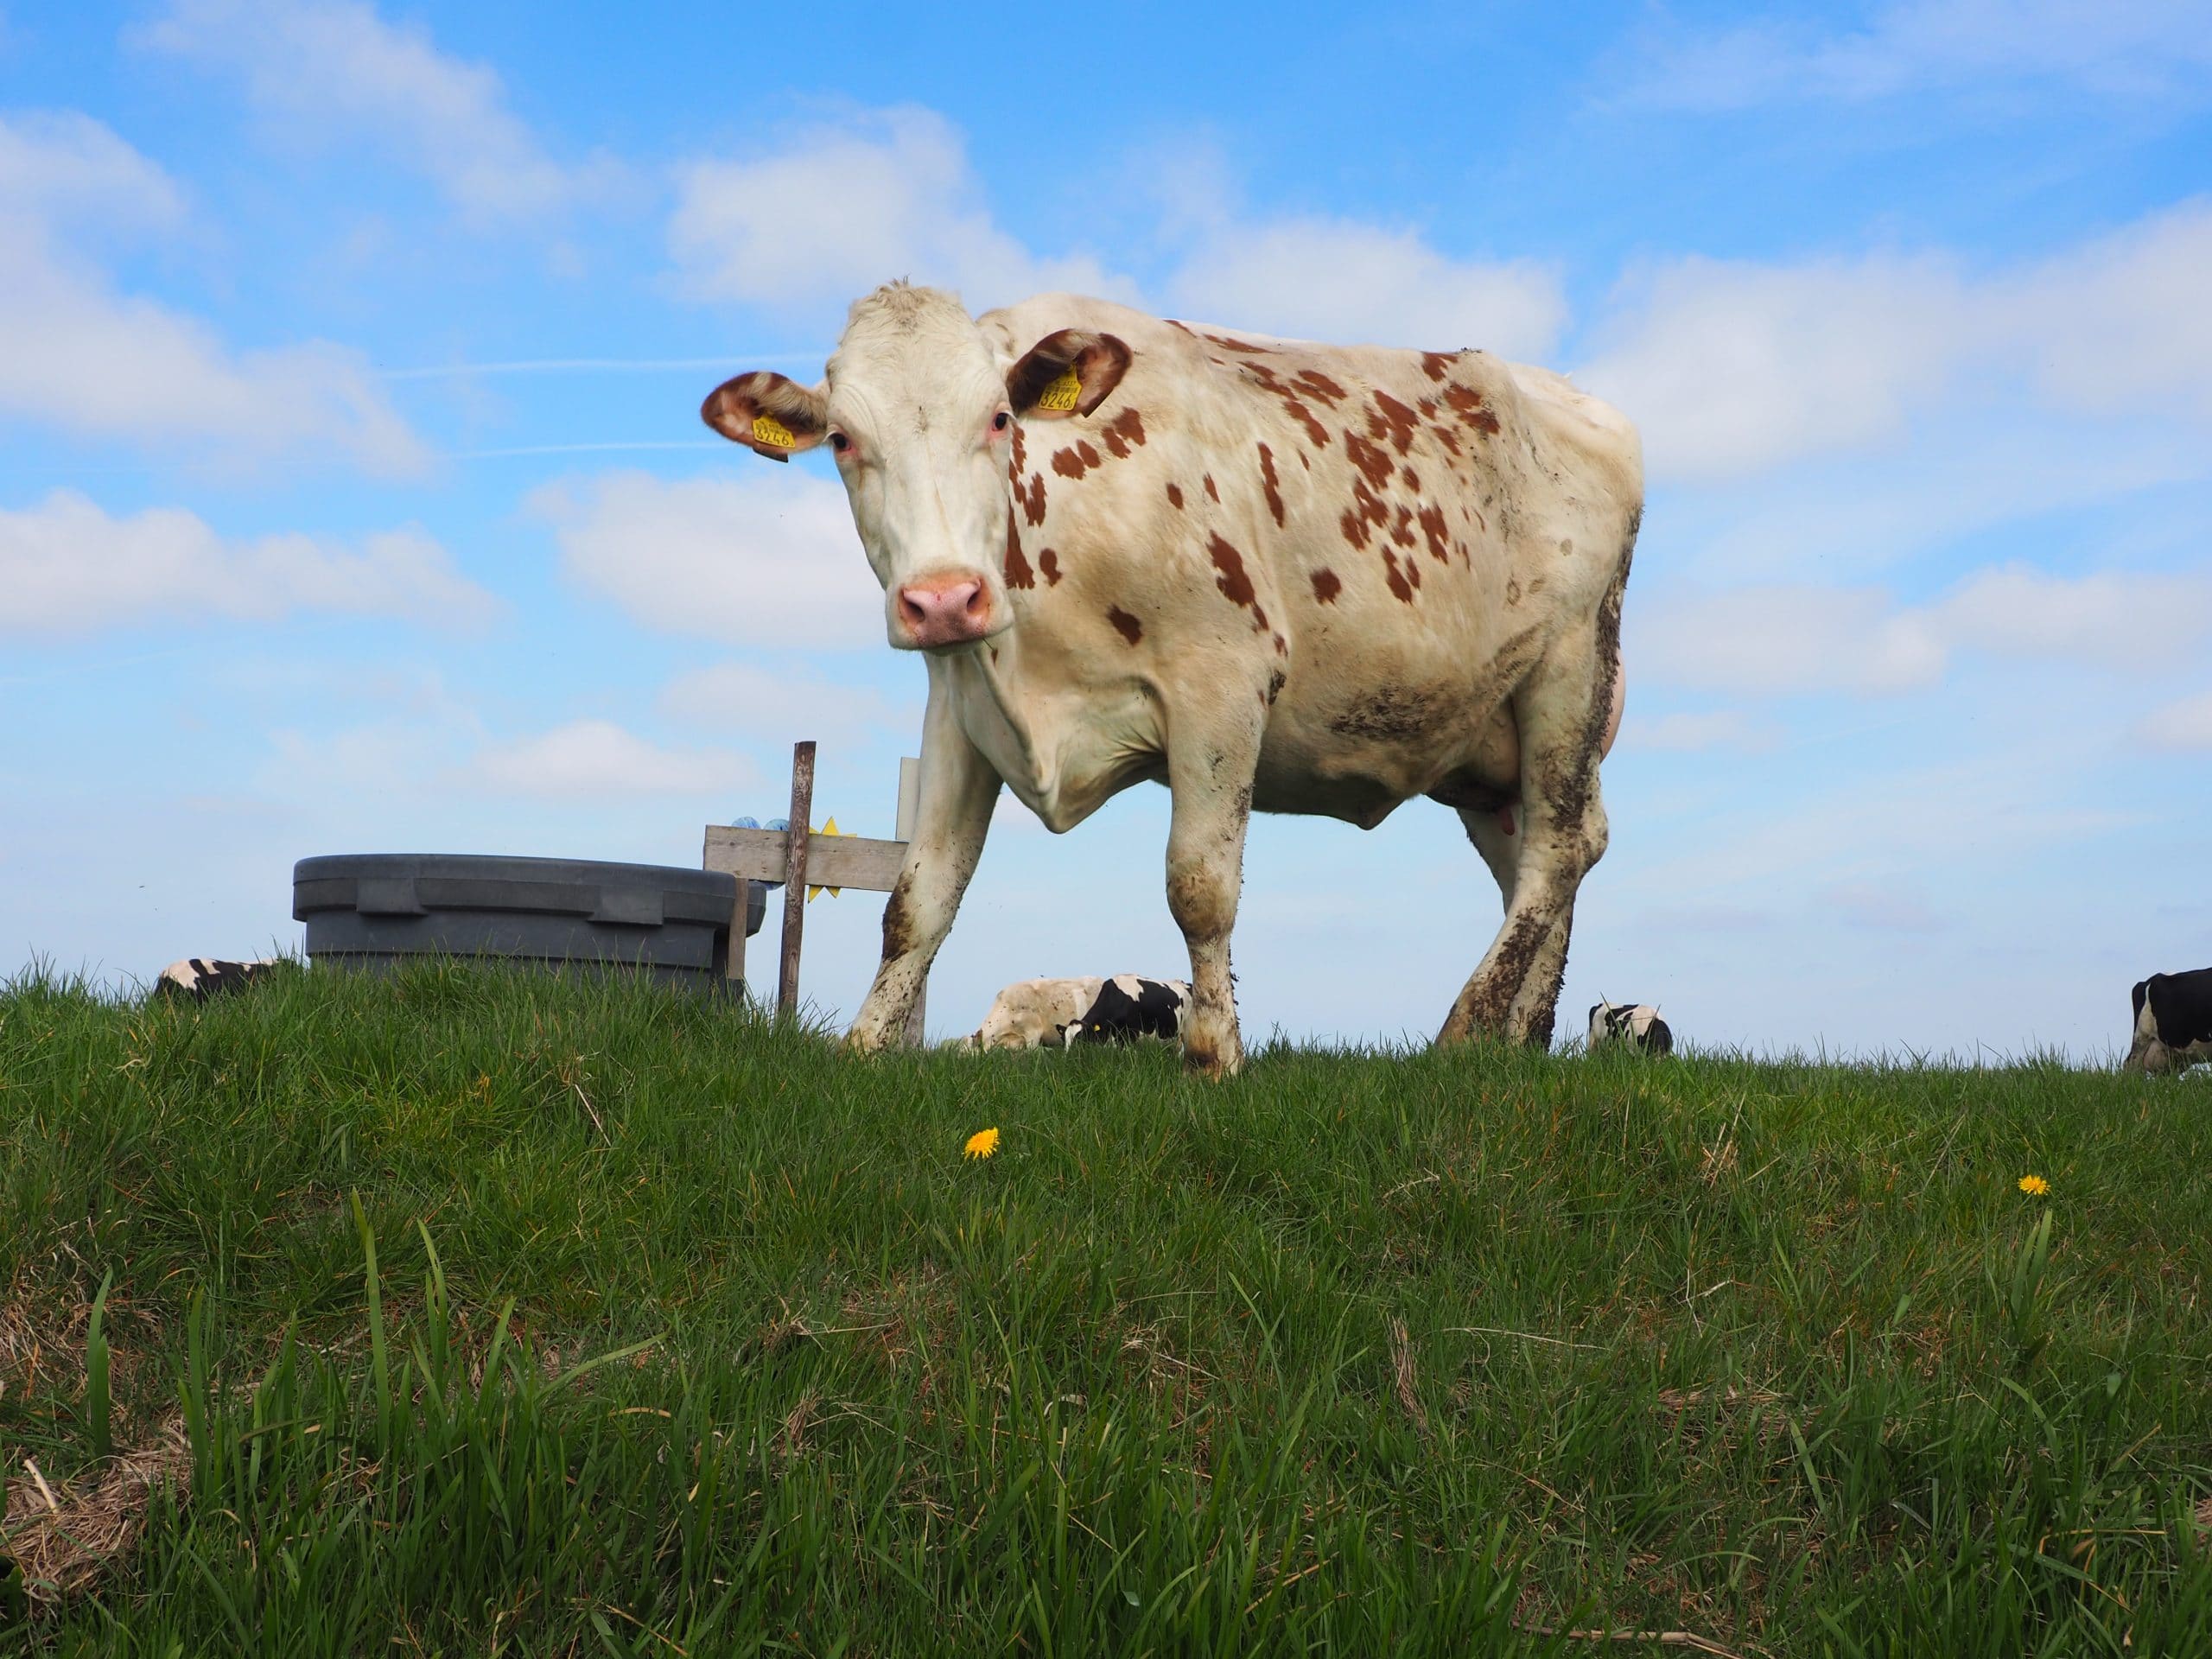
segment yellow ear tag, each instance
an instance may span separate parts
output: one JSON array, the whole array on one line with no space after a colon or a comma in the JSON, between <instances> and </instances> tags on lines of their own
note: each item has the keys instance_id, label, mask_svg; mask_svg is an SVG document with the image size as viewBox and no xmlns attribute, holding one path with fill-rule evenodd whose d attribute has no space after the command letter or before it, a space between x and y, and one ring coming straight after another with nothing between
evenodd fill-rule
<instances>
[{"instance_id":1,"label":"yellow ear tag","mask_svg":"<svg viewBox=\"0 0 2212 1659\"><path fill-rule=\"evenodd\" d=\"M752 423L752 434L756 441L783 448L795 448L795 439L790 430L768 415L760 414L755 416Z\"/></svg>"},{"instance_id":2,"label":"yellow ear tag","mask_svg":"<svg viewBox=\"0 0 2212 1659\"><path fill-rule=\"evenodd\" d=\"M1064 411L1074 410L1082 391L1081 379L1071 367L1046 386L1039 399L1038 408Z\"/></svg>"}]
</instances>

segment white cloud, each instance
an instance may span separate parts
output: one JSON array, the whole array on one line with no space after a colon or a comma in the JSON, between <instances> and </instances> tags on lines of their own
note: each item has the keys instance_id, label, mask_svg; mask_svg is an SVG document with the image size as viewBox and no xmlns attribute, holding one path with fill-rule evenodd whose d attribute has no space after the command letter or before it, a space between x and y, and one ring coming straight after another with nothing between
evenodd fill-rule
<instances>
[{"instance_id":1,"label":"white cloud","mask_svg":"<svg viewBox=\"0 0 2212 1659\"><path fill-rule=\"evenodd\" d=\"M2212 578L2113 571L2066 578L2013 564L1978 570L1929 604L1904 607L1881 588L1776 584L1662 596L1630 616L1627 657L1634 671L1665 683L1709 689L1789 692L1897 693L1935 684L1960 651L2145 673L2191 660L2212 629Z\"/></svg>"},{"instance_id":2,"label":"white cloud","mask_svg":"<svg viewBox=\"0 0 2212 1659\"><path fill-rule=\"evenodd\" d=\"M976 312L1035 292L1063 289L1127 298L1131 285L1085 255L1040 259L998 225L984 203L959 133L942 116L925 109L900 106L815 128L779 151L745 158L695 159L677 170L677 203L669 226L669 244L684 289L695 298L735 302L785 312L818 310L826 296L842 304L897 276L955 289Z\"/></svg>"},{"instance_id":3,"label":"white cloud","mask_svg":"<svg viewBox=\"0 0 2212 1659\"><path fill-rule=\"evenodd\" d=\"M2139 727L2138 737L2151 747L2171 751L2212 750L2212 690L2171 702L2152 712Z\"/></svg>"},{"instance_id":4,"label":"white cloud","mask_svg":"<svg viewBox=\"0 0 2212 1659\"><path fill-rule=\"evenodd\" d=\"M2107 96L2145 99L2186 89L2212 68L2212 10L2198 0L1915 0L1883 8L1865 27L1847 33L1823 34L1813 27L1764 22L1673 41L1642 40L1628 102L1642 107L1711 112L1803 100L1864 102L1974 83L2058 81Z\"/></svg>"},{"instance_id":5,"label":"white cloud","mask_svg":"<svg viewBox=\"0 0 2212 1659\"><path fill-rule=\"evenodd\" d=\"M2195 648L2212 630L2212 578L2106 571L2075 578L2051 575L2014 563L1978 572L1954 590L1936 610L1941 628L1956 644L2006 655L2085 663L2120 669L2148 670L2191 658Z\"/></svg>"},{"instance_id":6,"label":"white cloud","mask_svg":"<svg viewBox=\"0 0 2212 1659\"><path fill-rule=\"evenodd\" d=\"M1554 346L1567 314L1557 274L1530 261L1498 263L1456 259L1440 252L1415 232L1340 219L1292 219L1268 222L1217 221L1205 232L1168 280L1167 293L1179 315L1293 338L1445 349L1478 346L1510 358L1541 358Z\"/></svg>"},{"instance_id":7,"label":"white cloud","mask_svg":"<svg viewBox=\"0 0 2212 1659\"><path fill-rule=\"evenodd\" d=\"M2212 270L2212 200L2199 197L2050 259L1997 291L2006 335L2004 346L2032 365L2037 383L2053 407L2126 413L2148 404L2173 403L2202 418L2212 418L2212 308L2204 302L2208 272ZM2212 16L2202 25L2209 59L2212 57Z\"/></svg>"},{"instance_id":8,"label":"white cloud","mask_svg":"<svg viewBox=\"0 0 2212 1659\"><path fill-rule=\"evenodd\" d=\"M895 702L872 687L828 681L801 668L731 661L683 674L664 689L658 702L663 714L702 726L738 732L781 736L791 732L827 740L894 737L918 743L922 714L921 702Z\"/></svg>"},{"instance_id":9,"label":"white cloud","mask_svg":"<svg viewBox=\"0 0 2212 1659\"><path fill-rule=\"evenodd\" d=\"M62 489L32 508L0 512L0 630L17 633L76 633L147 621L225 618L270 621L303 611L396 616L451 626L479 623L497 610L497 601L459 574L442 549L419 529L408 528L364 537L357 547L302 534L271 535L247 540L225 539L193 512L159 507L118 518L80 494Z\"/></svg>"},{"instance_id":10,"label":"white cloud","mask_svg":"<svg viewBox=\"0 0 2212 1659\"><path fill-rule=\"evenodd\" d=\"M96 121L67 114L0 119L0 416L31 419L86 438L123 437L157 447L195 446L236 463L290 451L338 451L378 471L403 472L422 465L421 449L358 353L323 342L234 353L204 324L149 299L118 293L89 251L97 242L175 236L188 225L183 197L160 168Z\"/></svg>"},{"instance_id":11,"label":"white cloud","mask_svg":"<svg viewBox=\"0 0 2212 1659\"><path fill-rule=\"evenodd\" d=\"M731 474L668 481L632 470L543 486L527 499L526 508L554 524L566 572L573 580L611 598L633 619L650 626L752 646L794 649L863 646L884 640L884 599L860 546L842 487L797 468L769 467L739 452Z\"/></svg>"},{"instance_id":12,"label":"white cloud","mask_svg":"<svg viewBox=\"0 0 2212 1659\"><path fill-rule=\"evenodd\" d=\"M1915 419L1955 400L2010 410L2024 400L2077 423L2082 411L2212 419L2212 320L2201 302L2202 273L2212 257L2212 202L2190 201L2061 254L1987 276L1965 275L1948 258L1886 254L1783 265L1689 257L1637 272L1623 283L1592 335L1592 359L1580 378L1641 423L1654 476L1697 480L1734 477L1817 454L1896 445L1911 432Z\"/></svg>"},{"instance_id":13,"label":"white cloud","mask_svg":"<svg viewBox=\"0 0 2212 1659\"><path fill-rule=\"evenodd\" d=\"M1134 283L1081 252L1052 258L1032 251L994 219L958 131L935 111L902 106L816 128L776 152L741 159L703 158L680 167L669 243L683 288L694 296L791 312L818 308L825 294L843 302L900 275L954 289L975 311L1040 292L1070 290L1141 302ZM1319 218L1252 219L1236 209L1218 171L1184 168L1166 173L1159 229L1173 265L1160 283L1165 303L1180 315L1286 336L1444 347L1478 345L1510 355L1541 355L1556 340L1567 312L1556 274L1529 262L1496 263L1449 257L1410 230Z\"/></svg>"},{"instance_id":14,"label":"white cloud","mask_svg":"<svg viewBox=\"0 0 2212 1659\"><path fill-rule=\"evenodd\" d=\"M1853 264L1825 263L1792 268L1691 258L1648 271L1623 284L1611 317L1599 327L1597 359L1579 378L1639 422L1653 474L1705 476L1750 472L1821 450L1862 447L1899 432L1909 408L1946 390L1955 372L1963 315L1957 278L1941 263L1878 257Z\"/></svg>"},{"instance_id":15,"label":"white cloud","mask_svg":"<svg viewBox=\"0 0 2212 1659\"><path fill-rule=\"evenodd\" d=\"M1940 679L1947 661L1945 641L1926 616L1901 610L1879 589L1775 585L1662 599L1630 615L1631 633L1624 652L1632 673L1665 683L1700 688L1767 691L1841 690L1857 692L1895 692L1931 684Z\"/></svg>"},{"instance_id":16,"label":"white cloud","mask_svg":"<svg viewBox=\"0 0 2212 1659\"><path fill-rule=\"evenodd\" d=\"M242 79L250 102L293 140L367 146L399 158L427 176L463 216L480 226L539 218L607 188L616 169L605 161L575 170L556 162L509 106L499 76L489 67L460 60L442 52L421 26L394 25L359 0L175 0L162 15L128 34L134 46L231 73Z\"/></svg>"},{"instance_id":17,"label":"white cloud","mask_svg":"<svg viewBox=\"0 0 2212 1659\"><path fill-rule=\"evenodd\" d=\"M622 794L684 794L713 792L757 784L757 770L742 755L719 748L663 748L606 720L583 720L562 726L531 738L490 747L478 753L461 777L498 791L543 798L592 798Z\"/></svg>"},{"instance_id":18,"label":"white cloud","mask_svg":"<svg viewBox=\"0 0 2212 1659\"><path fill-rule=\"evenodd\" d=\"M1759 752L1773 748L1779 739L1771 724L1754 720L1741 710L1731 709L1699 713L1678 712L1656 716L1629 716L1618 738L1619 747L1634 750L1688 752L1725 749Z\"/></svg>"}]
</instances>

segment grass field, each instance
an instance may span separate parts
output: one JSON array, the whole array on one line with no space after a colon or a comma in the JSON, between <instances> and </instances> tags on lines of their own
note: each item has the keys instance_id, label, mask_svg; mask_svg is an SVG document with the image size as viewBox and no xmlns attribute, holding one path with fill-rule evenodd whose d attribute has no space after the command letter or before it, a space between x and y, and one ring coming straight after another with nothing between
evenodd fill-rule
<instances>
[{"instance_id":1,"label":"grass field","mask_svg":"<svg viewBox=\"0 0 2212 1659\"><path fill-rule=\"evenodd\" d=\"M2206 1317L2212 1089L2044 1066L1864 1068L1478 1050L1396 1057L1268 1050L1226 1086L1185 1081L1166 1051L849 1061L817 1036L648 988L530 979L437 963L381 983L310 973L207 1008L124 1007L36 976L0 992L0 1460L7 1483L0 1651L137 1655L1658 1653L1669 1631L1739 1655L2212 1653L2212 1321ZM960 1155L983 1127L1003 1135L988 1161Z\"/></svg>"}]
</instances>

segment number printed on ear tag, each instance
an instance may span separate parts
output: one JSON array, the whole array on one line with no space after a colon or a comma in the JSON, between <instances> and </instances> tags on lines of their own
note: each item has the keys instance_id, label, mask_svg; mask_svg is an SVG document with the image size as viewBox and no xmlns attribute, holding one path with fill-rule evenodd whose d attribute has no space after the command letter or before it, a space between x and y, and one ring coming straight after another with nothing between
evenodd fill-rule
<instances>
[{"instance_id":1,"label":"number printed on ear tag","mask_svg":"<svg viewBox=\"0 0 2212 1659\"><path fill-rule=\"evenodd\" d=\"M783 448L795 448L795 439L791 431L767 414L760 414L755 416L752 423L752 434L756 441Z\"/></svg>"},{"instance_id":2,"label":"number printed on ear tag","mask_svg":"<svg viewBox=\"0 0 2212 1659\"><path fill-rule=\"evenodd\" d=\"M1082 390L1081 379L1071 367L1046 386L1039 399L1039 408L1055 410L1069 410L1075 409Z\"/></svg>"}]
</instances>

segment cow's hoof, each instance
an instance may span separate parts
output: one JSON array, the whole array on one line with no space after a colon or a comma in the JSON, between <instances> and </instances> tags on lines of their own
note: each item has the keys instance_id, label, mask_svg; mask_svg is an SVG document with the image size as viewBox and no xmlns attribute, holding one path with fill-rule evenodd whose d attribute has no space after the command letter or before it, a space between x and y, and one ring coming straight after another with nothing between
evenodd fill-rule
<instances>
[{"instance_id":1,"label":"cow's hoof","mask_svg":"<svg viewBox=\"0 0 2212 1659\"><path fill-rule=\"evenodd\" d=\"M1184 1052L1184 1067L1188 1073L1214 1081L1221 1081L1235 1076L1242 1070L1243 1058L1240 1046L1233 1044L1224 1048L1186 1045Z\"/></svg>"}]
</instances>

